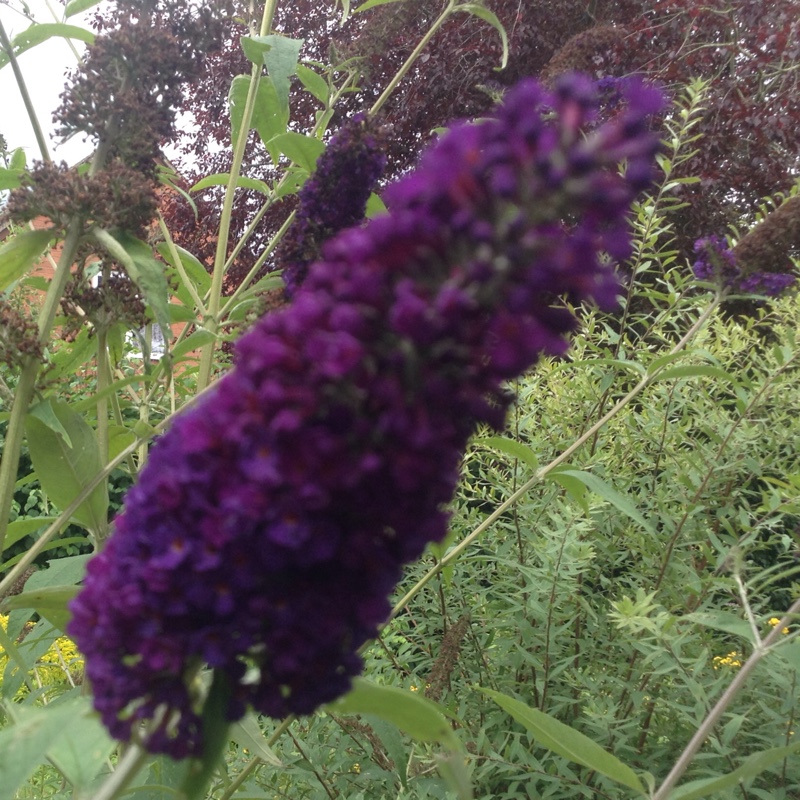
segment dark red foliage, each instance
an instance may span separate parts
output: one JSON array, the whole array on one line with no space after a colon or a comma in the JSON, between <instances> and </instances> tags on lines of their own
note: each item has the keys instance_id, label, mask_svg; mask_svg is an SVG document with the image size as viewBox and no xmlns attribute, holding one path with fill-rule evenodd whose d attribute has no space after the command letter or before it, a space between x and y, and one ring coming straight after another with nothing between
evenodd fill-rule
<instances>
[{"instance_id":1,"label":"dark red foliage","mask_svg":"<svg viewBox=\"0 0 800 800\"><path fill-rule=\"evenodd\" d=\"M692 0L616 0L602 3L567 0L534 3L517 0L490 0L488 4L509 32L510 58L506 71L498 71L502 51L497 33L485 22L462 12L452 17L434 38L421 59L383 108L383 118L394 128L389 150L390 174L408 169L434 129L458 118L484 114L498 93L524 75L540 75L548 81L564 70L581 69L599 77L642 72L676 90L696 76L709 80L697 154L684 168L684 174L700 176L702 182L680 189L690 205L677 219L679 248L690 259L695 239L747 221L762 197L790 187L798 167L800 118L800 2L796 0L710 0L700 6ZM302 56L333 64L358 58L361 93L348 95L330 126L336 130L344 117L369 108L443 8L441 0L406 0L351 17L343 28L338 25L334 0L300 0L279 6L277 28L289 36L306 39ZM197 121L197 133L182 140L200 175L228 170L230 157L207 143L228 143L227 91L232 76L250 70L237 42L244 27L232 31L228 46L210 59L208 76L186 98L186 111ZM286 207L270 211L240 258L240 267L230 275L234 285L285 217ZM171 226L178 224L184 246L201 251L216 222L212 202L208 207L212 216L193 228L190 215L170 216ZM297 85L292 98L293 117L301 126L309 124L320 105ZM267 177L271 167L262 145L252 137L244 173L252 177ZM243 194L232 224L234 236L244 230L258 201ZM198 249L190 244L198 236Z\"/></svg>"}]
</instances>

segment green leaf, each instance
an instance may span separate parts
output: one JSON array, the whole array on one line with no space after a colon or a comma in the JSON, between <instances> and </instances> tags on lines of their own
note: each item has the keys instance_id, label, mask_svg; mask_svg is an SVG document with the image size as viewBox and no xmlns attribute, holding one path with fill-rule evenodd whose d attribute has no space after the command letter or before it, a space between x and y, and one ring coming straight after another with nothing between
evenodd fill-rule
<instances>
[{"instance_id":1,"label":"green leaf","mask_svg":"<svg viewBox=\"0 0 800 800\"><path fill-rule=\"evenodd\" d=\"M398 777L403 789L407 789L407 776L409 755L397 727L376 716L367 714L365 718L374 731L386 751L387 756L391 759L395 766L395 773Z\"/></svg>"},{"instance_id":2,"label":"green leaf","mask_svg":"<svg viewBox=\"0 0 800 800\"><path fill-rule=\"evenodd\" d=\"M247 58L257 65L265 65L269 76L276 90L280 108L288 114L289 104L290 78L297 71L298 56L304 40L291 38L275 34L263 36L241 37L241 44Z\"/></svg>"},{"instance_id":3,"label":"green leaf","mask_svg":"<svg viewBox=\"0 0 800 800\"><path fill-rule=\"evenodd\" d=\"M466 3L456 7L454 11L461 11L476 16L492 25L498 32L500 36L502 45L502 52L501 65L499 69L503 69L507 66L509 54L509 49L507 33L504 27L496 15L490 10L484 6L476 3Z\"/></svg>"},{"instance_id":4,"label":"green leaf","mask_svg":"<svg viewBox=\"0 0 800 800\"><path fill-rule=\"evenodd\" d=\"M717 630L735 635L749 641L752 637L752 631L749 624L743 619L735 614L725 611L710 611L706 612L694 612L686 615L685 618L697 624Z\"/></svg>"},{"instance_id":5,"label":"green leaf","mask_svg":"<svg viewBox=\"0 0 800 800\"><path fill-rule=\"evenodd\" d=\"M529 731L541 746L575 763L580 764L644 795L646 790L638 775L629 767L613 755L609 753L588 737L565 724L536 709L530 707L520 701L498 692L482 688L479 690L487 695Z\"/></svg>"},{"instance_id":6,"label":"green leaf","mask_svg":"<svg viewBox=\"0 0 800 800\"><path fill-rule=\"evenodd\" d=\"M530 447L514 439L504 436L488 436L475 439L475 444L481 446L491 448L499 451L512 458L517 459L529 466L531 470L535 471L538 467L538 459L536 455Z\"/></svg>"},{"instance_id":7,"label":"green leaf","mask_svg":"<svg viewBox=\"0 0 800 800\"><path fill-rule=\"evenodd\" d=\"M233 724L230 731L231 737L238 745L246 749L253 755L258 757L264 762L282 769L285 765L268 745L266 738L258 723L257 717L253 711L249 711L239 722Z\"/></svg>"},{"instance_id":8,"label":"green leaf","mask_svg":"<svg viewBox=\"0 0 800 800\"><path fill-rule=\"evenodd\" d=\"M200 261L193 254L181 247L176 245L175 249L178 253L183 268L187 276L194 286L197 292L201 297L207 293L211 284L211 276ZM167 263L176 268L172 255L172 250L166 242L162 242L157 246L157 250ZM187 294L187 306L191 303Z\"/></svg>"},{"instance_id":9,"label":"green leaf","mask_svg":"<svg viewBox=\"0 0 800 800\"><path fill-rule=\"evenodd\" d=\"M9 240L0 246L0 292L4 291L14 282L20 278L38 262L39 258L46 249L54 236L53 232L48 230L24 230L17 233Z\"/></svg>"},{"instance_id":10,"label":"green leaf","mask_svg":"<svg viewBox=\"0 0 800 800\"><path fill-rule=\"evenodd\" d=\"M72 789L77 793L87 789L99 773L106 768L105 761L118 744L111 738L93 710L88 697L81 697L74 701L74 710L68 726L47 752L47 757L72 785Z\"/></svg>"},{"instance_id":11,"label":"green leaf","mask_svg":"<svg viewBox=\"0 0 800 800\"><path fill-rule=\"evenodd\" d=\"M588 514L590 509L586 496L587 490L585 484L575 477L556 469L548 473L547 478L553 480L563 487L569 496L580 506L584 513Z\"/></svg>"},{"instance_id":12,"label":"green leaf","mask_svg":"<svg viewBox=\"0 0 800 800\"><path fill-rule=\"evenodd\" d=\"M330 98L330 86L318 73L307 66L299 63L296 68L297 75L304 87L309 93L326 106L328 105Z\"/></svg>"},{"instance_id":13,"label":"green leaf","mask_svg":"<svg viewBox=\"0 0 800 800\"><path fill-rule=\"evenodd\" d=\"M67 433L71 444L67 443L62 435L36 417L29 414L25 423L31 459L42 486L54 503L62 509L70 505L76 497L101 470L102 464L95 434L88 424L64 402L53 402L53 411ZM107 526L108 496L105 482L101 482L81 504L72 516L95 535L102 535Z\"/></svg>"},{"instance_id":14,"label":"green leaf","mask_svg":"<svg viewBox=\"0 0 800 800\"><path fill-rule=\"evenodd\" d=\"M57 518L53 516L19 519L9 524L4 541L4 545L7 549L13 544L29 535L36 533L42 528L54 522Z\"/></svg>"},{"instance_id":15,"label":"green leaf","mask_svg":"<svg viewBox=\"0 0 800 800\"><path fill-rule=\"evenodd\" d=\"M11 799L39 765L45 762L47 752L61 736L67 735L75 712L75 703L66 702L42 708L15 706L15 723L0 729L0 775L2 775L2 798Z\"/></svg>"},{"instance_id":16,"label":"green leaf","mask_svg":"<svg viewBox=\"0 0 800 800\"><path fill-rule=\"evenodd\" d=\"M559 481L559 476L567 476L577 479L589 490L600 496L652 535L656 535L655 529L637 509L631 500L617 491L609 484L591 473L580 470L566 469L551 472L550 476Z\"/></svg>"},{"instance_id":17,"label":"green leaf","mask_svg":"<svg viewBox=\"0 0 800 800\"><path fill-rule=\"evenodd\" d=\"M13 169L0 168L0 190L11 190L17 188L21 182L21 178L24 173L23 169Z\"/></svg>"},{"instance_id":18,"label":"green leaf","mask_svg":"<svg viewBox=\"0 0 800 800\"><path fill-rule=\"evenodd\" d=\"M132 430L126 427L117 425L111 425L108 431L108 441L109 449L108 458L109 462L115 458L124 450L136 441L136 435Z\"/></svg>"},{"instance_id":19,"label":"green leaf","mask_svg":"<svg viewBox=\"0 0 800 800\"><path fill-rule=\"evenodd\" d=\"M53 404L56 400L51 397L37 404L30 409L28 413L40 420L52 430L62 436L67 446L71 448L73 445L68 432L56 414Z\"/></svg>"},{"instance_id":20,"label":"green leaf","mask_svg":"<svg viewBox=\"0 0 800 800\"><path fill-rule=\"evenodd\" d=\"M93 44L95 40L95 34L82 27L60 23L35 23L13 38L11 44L15 57L52 37L59 37L80 40L88 44ZM9 55L4 51L0 50L0 69L9 63Z\"/></svg>"},{"instance_id":21,"label":"green leaf","mask_svg":"<svg viewBox=\"0 0 800 800\"><path fill-rule=\"evenodd\" d=\"M25 152L23 148L17 148L12 155L9 164L10 169L15 170L21 170L25 169L27 161Z\"/></svg>"},{"instance_id":22,"label":"green leaf","mask_svg":"<svg viewBox=\"0 0 800 800\"><path fill-rule=\"evenodd\" d=\"M196 331L173 348L172 355L176 360L195 350L198 350L204 346L216 340L216 336L205 329L201 329Z\"/></svg>"},{"instance_id":23,"label":"green leaf","mask_svg":"<svg viewBox=\"0 0 800 800\"><path fill-rule=\"evenodd\" d=\"M379 195L372 191L368 199L365 211L365 216L370 219L386 214L388 210L385 204Z\"/></svg>"},{"instance_id":24,"label":"green leaf","mask_svg":"<svg viewBox=\"0 0 800 800\"><path fill-rule=\"evenodd\" d=\"M120 232L114 237L130 257L130 262L124 265L130 277L143 293L147 304L152 310L166 340L170 341L171 335L169 303L169 289L165 274L164 264L155 258L151 247L144 242L124 232Z\"/></svg>"},{"instance_id":25,"label":"green leaf","mask_svg":"<svg viewBox=\"0 0 800 800\"><path fill-rule=\"evenodd\" d=\"M277 163L278 153L276 148L270 145L270 140L286 131L289 118L289 110L281 106L275 86L269 77L262 77L259 81L251 125L258 133L273 161ZM232 140L234 144L238 139L251 80L250 75L240 75L233 78L228 98L232 130Z\"/></svg>"},{"instance_id":26,"label":"green leaf","mask_svg":"<svg viewBox=\"0 0 800 800\"><path fill-rule=\"evenodd\" d=\"M276 147L296 164L310 173L314 170L318 158L325 151L325 145L317 138L294 132L288 132L273 138L269 144Z\"/></svg>"},{"instance_id":27,"label":"green leaf","mask_svg":"<svg viewBox=\"0 0 800 800\"><path fill-rule=\"evenodd\" d=\"M70 0L65 9L65 17L69 17L82 12L99 4L102 0Z\"/></svg>"},{"instance_id":28,"label":"green leaf","mask_svg":"<svg viewBox=\"0 0 800 800\"><path fill-rule=\"evenodd\" d=\"M352 13L359 13L370 9L378 6L400 1L402 0L368 0L357 8L353 9Z\"/></svg>"},{"instance_id":29,"label":"green leaf","mask_svg":"<svg viewBox=\"0 0 800 800\"><path fill-rule=\"evenodd\" d=\"M728 788L733 787L744 781L755 777L773 765L782 761L789 756L800 750L800 741L788 746L778 747L752 754L734 771L721 777L696 780L673 789L669 796L669 800L694 800L714 794Z\"/></svg>"},{"instance_id":30,"label":"green leaf","mask_svg":"<svg viewBox=\"0 0 800 800\"><path fill-rule=\"evenodd\" d=\"M696 377L709 377L721 380L727 383L740 383L735 377L723 369L709 365L683 365L666 369L657 376L657 380L685 379Z\"/></svg>"},{"instance_id":31,"label":"green leaf","mask_svg":"<svg viewBox=\"0 0 800 800\"><path fill-rule=\"evenodd\" d=\"M190 189L191 192L196 192L214 186L227 186L230 179L230 173L217 173L205 177L193 185ZM253 190L261 193L267 195L271 192L269 185L263 181L242 176L238 176L236 182L236 187Z\"/></svg>"},{"instance_id":32,"label":"green leaf","mask_svg":"<svg viewBox=\"0 0 800 800\"><path fill-rule=\"evenodd\" d=\"M66 629L70 616L67 605L78 594L79 586L63 586L27 591L5 598L0 605L4 610L25 609L33 609L41 616L48 620L54 627L62 631Z\"/></svg>"},{"instance_id":33,"label":"green leaf","mask_svg":"<svg viewBox=\"0 0 800 800\"><path fill-rule=\"evenodd\" d=\"M394 687L377 685L362 678L356 678L353 683L353 690L326 707L330 712L336 714L372 714L395 725L416 740L423 742L437 742L450 749L458 749L460 745L440 706L414 693Z\"/></svg>"}]
</instances>

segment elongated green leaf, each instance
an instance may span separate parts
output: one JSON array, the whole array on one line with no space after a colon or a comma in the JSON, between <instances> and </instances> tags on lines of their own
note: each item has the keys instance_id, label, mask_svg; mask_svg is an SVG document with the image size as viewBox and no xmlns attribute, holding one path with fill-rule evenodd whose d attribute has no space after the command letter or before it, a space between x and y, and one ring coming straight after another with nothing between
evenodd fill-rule
<instances>
[{"instance_id":1,"label":"elongated green leaf","mask_svg":"<svg viewBox=\"0 0 800 800\"><path fill-rule=\"evenodd\" d=\"M299 53L305 40L271 34L264 37L258 37L271 46L264 54L264 62L269 76L275 87L281 109L288 115L289 111L290 77L296 73Z\"/></svg>"},{"instance_id":2,"label":"elongated green leaf","mask_svg":"<svg viewBox=\"0 0 800 800\"><path fill-rule=\"evenodd\" d=\"M732 375L723 369L710 365L683 365L670 368L665 370L657 376L657 380L685 379L696 377L709 377L721 380L727 383L738 383L737 379Z\"/></svg>"},{"instance_id":3,"label":"elongated green leaf","mask_svg":"<svg viewBox=\"0 0 800 800\"><path fill-rule=\"evenodd\" d=\"M589 505L586 497L587 491L585 484L574 476L565 473L559 470L554 470L547 474L547 478L553 480L563 487L572 500L574 500L582 509L585 513L589 513Z\"/></svg>"},{"instance_id":4,"label":"elongated green leaf","mask_svg":"<svg viewBox=\"0 0 800 800\"><path fill-rule=\"evenodd\" d=\"M401 1L399 0L369 0L358 7L352 10L352 13L357 13L365 11L378 6Z\"/></svg>"},{"instance_id":5,"label":"elongated green leaf","mask_svg":"<svg viewBox=\"0 0 800 800\"><path fill-rule=\"evenodd\" d=\"M451 749L458 749L459 743L450 725L437 704L412 692L389 686L380 686L361 678L355 678L351 692L326 707L334 714L372 714L395 725L416 740L424 742L437 742Z\"/></svg>"},{"instance_id":6,"label":"elongated green leaf","mask_svg":"<svg viewBox=\"0 0 800 800\"><path fill-rule=\"evenodd\" d=\"M304 41L283 36L273 34L264 36L247 36L241 37L242 48L247 58L255 64L266 66L269 75L275 87L280 106L284 110L288 112L289 104L290 77L296 72L299 53Z\"/></svg>"},{"instance_id":7,"label":"elongated green leaf","mask_svg":"<svg viewBox=\"0 0 800 800\"><path fill-rule=\"evenodd\" d=\"M151 247L144 242L124 232L119 232L115 237L118 242L127 253L132 263L125 264L127 270L131 273L129 277L134 281L144 295L147 305L151 308L164 336L168 342L171 338L169 303L169 289L165 274L164 264L155 258Z\"/></svg>"},{"instance_id":8,"label":"elongated green leaf","mask_svg":"<svg viewBox=\"0 0 800 800\"><path fill-rule=\"evenodd\" d=\"M80 40L92 45L96 36L91 31L78 26L61 23L35 23L15 37L11 43L15 57L52 37L57 37ZM4 67L9 61L8 53L0 50L0 68Z\"/></svg>"},{"instance_id":9,"label":"elongated green leaf","mask_svg":"<svg viewBox=\"0 0 800 800\"><path fill-rule=\"evenodd\" d=\"M696 612L688 614L684 618L700 625L735 635L747 640L751 638L752 632L748 623L742 618L733 613L719 610L721 611Z\"/></svg>"},{"instance_id":10,"label":"elongated green leaf","mask_svg":"<svg viewBox=\"0 0 800 800\"><path fill-rule=\"evenodd\" d=\"M77 793L89 788L92 781L105 767L105 761L118 744L111 738L93 711L89 697L79 697L74 702L74 710L68 726L56 740L47 752L47 757L53 764L68 780Z\"/></svg>"},{"instance_id":11,"label":"elongated green leaf","mask_svg":"<svg viewBox=\"0 0 800 800\"><path fill-rule=\"evenodd\" d=\"M272 749L268 746L266 738L258 723L255 713L250 711L239 722L232 724L230 732L232 740L266 763L279 768L285 766Z\"/></svg>"},{"instance_id":12,"label":"elongated green leaf","mask_svg":"<svg viewBox=\"0 0 800 800\"><path fill-rule=\"evenodd\" d=\"M65 9L65 15L67 18L93 7L101 2L101 0L70 0Z\"/></svg>"},{"instance_id":13,"label":"elongated green leaf","mask_svg":"<svg viewBox=\"0 0 800 800\"><path fill-rule=\"evenodd\" d=\"M27 536L52 523L57 517L48 516L46 517L37 517L17 520L9 524L4 542L6 548Z\"/></svg>"},{"instance_id":14,"label":"elongated green leaf","mask_svg":"<svg viewBox=\"0 0 800 800\"><path fill-rule=\"evenodd\" d=\"M299 79L307 91L324 105L327 106L330 98L330 88L327 82L315 71L309 67L303 64L298 64L296 68L296 72Z\"/></svg>"},{"instance_id":15,"label":"elongated green leaf","mask_svg":"<svg viewBox=\"0 0 800 800\"><path fill-rule=\"evenodd\" d=\"M656 532L654 527L650 524L636 508L631 500L617 491L610 485L600 478L591 473L580 470L567 469L552 472L551 476L557 480L562 476L572 477L584 484L586 488L603 498L632 520L638 524L645 530L655 536Z\"/></svg>"},{"instance_id":16,"label":"elongated green leaf","mask_svg":"<svg viewBox=\"0 0 800 800\"><path fill-rule=\"evenodd\" d=\"M67 605L75 597L79 590L78 586L63 586L61 587L50 587L42 589L27 591L5 598L0 605L4 610L25 609L32 609L47 620L56 628L63 631L68 623L70 616Z\"/></svg>"},{"instance_id":17,"label":"elongated green leaf","mask_svg":"<svg viewBox=\"0 0 800 800\"><path fill-rule=\"evenodd\" d=\"M540 745L575 763L580 764L640 793L646 795L645 787L636 773L629 767L585 735L546 714L502 693L482 688L481 691L487 695L529 731Z\"/></svg>"},{"instance_id":18,"label":"elongated green leaf","mask_svg":"<svg viewBox=\"0 0 800 800\"><path fill-rule=\"evenodd\" d=\"M216 336L207 330L202 329L196 331L181 342L172 350L172 355L176 360L195 350L198 350L216 339Z\"/></svg>"},{"instance_id":19,"label":"elongated green leaf","mask_svg":"<svg viewBox=\"0 0 800 800\"><path fill-rule=\"evenodd\" d=\"M211 284L211 276L200 261L192 253L177 245L175 248L179 256L183 269L199 295L203 297L209 289ZM172 268L176 269L177 267L173 260L172 250L166 242L162 242L157 248L159 253ZM191 305L191 297L187 292L184 298L179 289L178 293L181 300L187 305Z\"/></svg>"},{"instance_id":20,"label":"elongated green leaf","mask_svg":"<svg viewBox=\"0 0 800 800\"><path fill-rule=\"evenodd\" d=\"M30 408L28 413L41 421L52 430L63 437L67 447L74 447L68 432L57 415L53 405L55 398L48 398Z\"/></svg>"},{"instance_id":21,"label":"elongated green leaf","mask_svg":"<svg viewBox=\"0 0 800 800\"><path fill-rule=\"evenodd\" d=\"M391 759L395 766L395 772L403 789L407 789L407 777L409 754L397 727L373 715L365 715L366 720L372 728L386 751L387 756Z\"/></svg>"},{"instance_id":22,"label":"elongated green leaf","mask_svg":"<svg viewBox=\"0 0 800 800\"><path fill-rule=\"evenodd\" d=\"M270 143L299 166L310 173L314 170L318 158L325 150L325 144L314 137L292 132L288 132L273 138Z\"/></svg>"},{"instance_id":23,"label":"elongated green leaf","mask_svg":"<svg viewBox=\"0 0 800 800\"><path fill-rule=\"evenodd\" d=\"M100 471L102 465L95 434L88 424L65 403L53 403L53 412L68 433L71 447L59 433L31 414L26 417L26 430L31 458L43 488L58 508L66 508ZM102 534L107 527L108 497L105 483L100 483L74 512L74 518L95 535Z\"/></svg>"},{"instance_id":24,"label":"elongated green leaf","mask_svg":"<svg viewBox=\"0 0 800 800\"><path fill-rule=\"evenodd\" d=\"M22 176L25 173L23 169L13 169L0 168L0 190L9 190L17 188L20 185Z\"/></svg>"},{"instance_id":25,"label":"elongated green leaf","mask_svg":"<svg viewBox=\"0 0 800 800\"><path fill-rule=\"evenodd\" d=\"M17 148L12 155L8 166L13 170L21 170L25 168L27 161L25 151L23 148Z\"/></svg>"},{"instance_id":26,"label":"elongated green leaf","mask_svg":"<svg viewBox=\"0 0 800 800\"><path fill-rule=\"evenodd\" d=\"M492 25L498 32L500 36L502 45L502 52L501 65L499 69L503 69L507 66L509 53L508 37L505 29L497 16L491 10L484 6L476 3L466 3L456 7L455 11L462 11L478 17Z\"/></svg>"},{"instance_id":27,"label":"elongated green leaf","mask_svg":"<svg viewBox=\"0 0 800 800\"><path fill-rule=\"evenodd\" d=\"M71 720L75 713L75 706L70 701L45 708L18 707L14 709L16 718L14 724L8 725L0 731L0 775L2 775L2 797L6 800L16 797L16 792L40 764L45 762L46 754L60 736L69 730Z\"/></svg>"},{"instance_id":28,"label":"elongated green leaf","mask_svg":"<svg viewBox=\"0 0 800 800\"><path fill-rule=\"evenodd\" d=\"M16 234L0 247L0 291L5 291L12 283L20 278L35 265L53 238L53 232L46 230L25 230Z\"/></svg>"},{"instance_id":29,"label":"elongated green leaf","mask_svg":"<svg viewBox=\"0 0 800 800\"><path fill-rule=\"evenodd\" d=\"M529 446L509 437L503 436L488 436L475 439L475 444L497 450L515 459L518 459L535 471L538 467L538 459L536 455Z\"/></svg>"},{"instance_id":30,"label":"elongated green leaf","mask_svg":"<svg viewBox=\"0 0 800 800\"><path fill-rule=\"evenodd\" d=\"M281 106L275 86L269 77L262 77L259 81L251 125L258 133L273 161L277 162L278 150L269 143L274 137L286 132L289 118L289 109ZM228 97L231 120L233 143L237 141L242 122L251 79L250 75L239 75L233 79Z\"/></svg>"},{"instance_id":31,"label":"elongated green leaf","mask_svg":"<svg viewBox=\"0 0 800 800\"><path fill-rule=\"evenodd\" d=\"M694 800L714 794L723 790L737 785L741 782L755 777L770 767L800 750L800 741L788 746L778 747L752 754L734 771L721 777L697 780L678 787L669 795L669 800Z\"/></svg>"},{"instance_id":32,"label":"elongated green leaf","mask_svg":"<svg viewBox=\"0 0 800 800\"><path fill-rule=\"evenodd\" d=\"M230 173L217 173L205 177L196 183L191 187L190 191L195 192L214 186L227 185L230 179ZM263 181L242 176L238 176L236 182L236 187L257 191L267 196L270 192L270 187Z\"/></svg>"}]
</instances>

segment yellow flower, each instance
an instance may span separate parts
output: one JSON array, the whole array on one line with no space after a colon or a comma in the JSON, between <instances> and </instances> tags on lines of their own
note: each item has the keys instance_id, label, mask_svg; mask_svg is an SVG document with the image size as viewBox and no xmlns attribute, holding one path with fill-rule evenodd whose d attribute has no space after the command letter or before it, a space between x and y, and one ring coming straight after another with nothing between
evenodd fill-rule
<instances>
[{"instance_id":1,"label":"yellow flower","mask_svg":"<svg viewBox=\"0 0 800 800\"><path fill-rule=\"evenodd\" d=\"M741 655L736 651L731 651L725 656L715 656L712 660L712 664L715 669L726 667L736 668L741 666Z\"/></svg>"},{"instance_id":2,"label":"yellow flower","mask_svg":"<svg viewBox=\"0 0 800 800\"><path fill-rule=\"evenodd\" d=\"M780 624L780 619L776 617L773 617L768 620L768 624L770 624L773 628ZM785 635L790 633L790 629L784 626L781 632L784 636Z\"/></svg>"}]
</instances>

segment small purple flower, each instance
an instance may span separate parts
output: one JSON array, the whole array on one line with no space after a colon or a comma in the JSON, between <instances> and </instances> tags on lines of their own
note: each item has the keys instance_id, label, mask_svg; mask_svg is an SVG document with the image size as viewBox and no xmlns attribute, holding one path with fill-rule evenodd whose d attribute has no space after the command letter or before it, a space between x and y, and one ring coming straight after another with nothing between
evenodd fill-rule
<instances>
[{"instance_id":1,"label":"small purple flower","mask_svg":"<svg viewBox=\"0 0 800 800\"><path fill-rule=\"evenodd\" d=\"M711 236L698 240L695 244L695 251L698 257L693 266L694 275L700 280L709 281L738 292L777 296L796 282L796 276L790 273L758 271L745 272L737 260L737 251L729 247L725 239L718 236Z\"/></svg>"},{"instance_id":2,"label":"small purple flower","mask_svg":"<svg viewBox=\"0 0 800 800\"><path fill-rule=\"evenodd\" d=\"M91 561L83 590L73 602L69 630L85 655L96 707L115 737L129 738L134 726L165 708L166 716L147 746L178 758L199 752L202 742L193 674L204 662L223 672L233 690L227 716L237 720L248 706L273 717L308 713L346 691L362 665L358 651L390 613L389 597L406 563L444 536L466 442L481 422L500 429L510 400L504 382L528 370L542 354L562 354L577 323L561 298L614 306L617 283L609 256L622 257L630 248L626 220L646 169L633 182L618 173L618 159L649 165L659 145L642 123L655 101L644 89L631 90L627 107L615 120L585 131L597 108L590 84L578 77L563 80L552 97L532 80L519 84L489 120L457 126L424 156L418 169L385 191L389 213L330 239L288 306L266 316L238 343L236 365L197 406L182 414L155 445L105 550Z\"/></svg>"}]
</instances>

